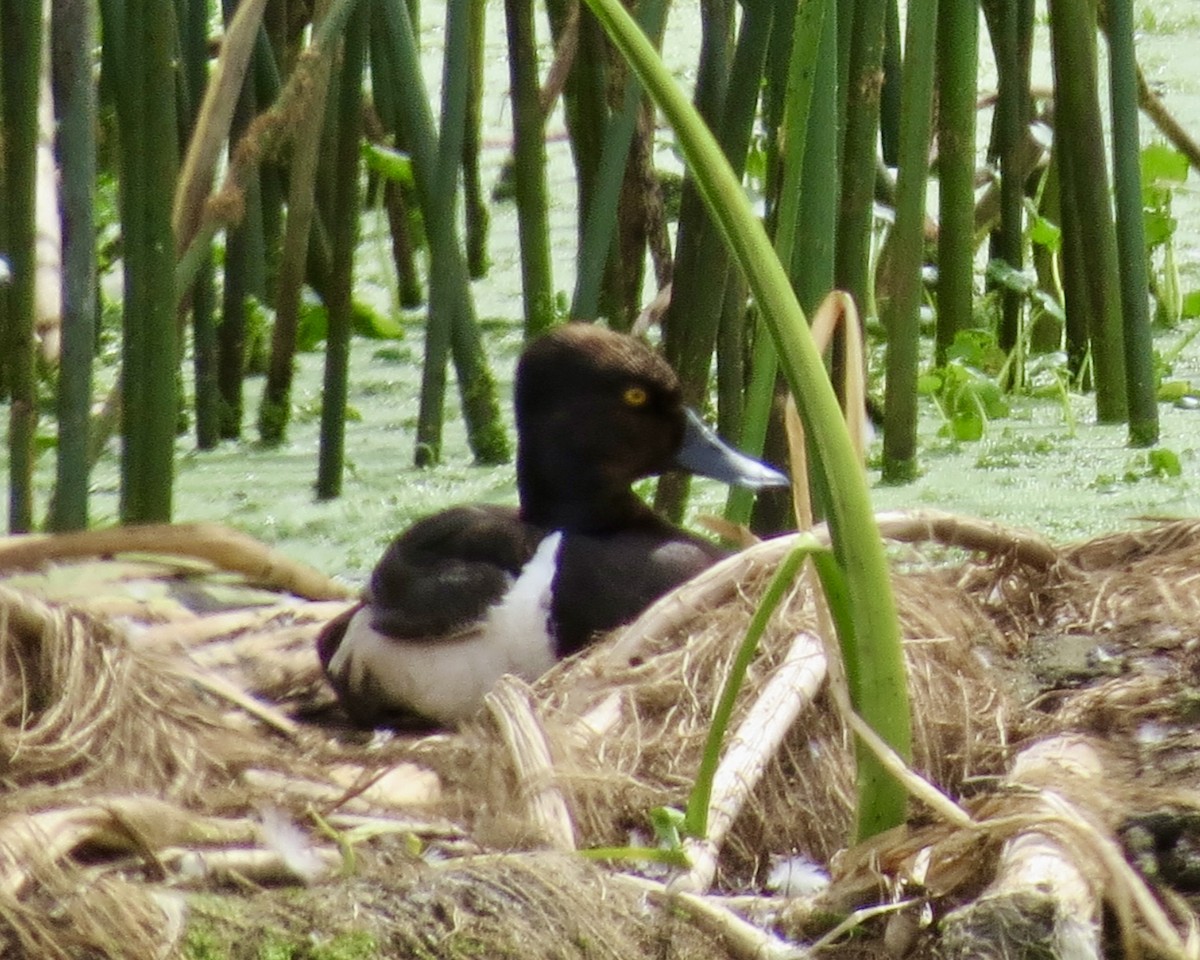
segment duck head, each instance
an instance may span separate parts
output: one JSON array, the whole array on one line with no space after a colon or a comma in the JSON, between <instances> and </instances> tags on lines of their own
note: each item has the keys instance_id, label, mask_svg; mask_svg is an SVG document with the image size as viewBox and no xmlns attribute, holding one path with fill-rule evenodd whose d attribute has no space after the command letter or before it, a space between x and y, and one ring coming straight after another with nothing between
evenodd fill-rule
<instances>
[{"instance_id":1,"label":"duck head","mask_svg":"<svg viewBox=\"0 0 1200 960\"><path fill-rule=\"evenodd\" d=\"M751 488L786 485L787 477L729 447L683 403L679 379L663 358L638 339L591 324L572 322L559 327L528 345L516 371L515 408L518 431L517 477L523 516L528 522L584 532L603 532L649 510L629 489L633 481L676 468Z\"/></svg>"}]
</instances>

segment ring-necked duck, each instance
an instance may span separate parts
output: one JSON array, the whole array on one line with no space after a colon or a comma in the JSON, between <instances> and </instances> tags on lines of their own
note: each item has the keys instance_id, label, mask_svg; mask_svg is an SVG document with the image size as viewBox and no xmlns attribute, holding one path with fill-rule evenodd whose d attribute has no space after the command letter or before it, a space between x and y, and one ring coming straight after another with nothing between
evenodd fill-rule
<instances>
[{"instance_id":1,"label":"ring-necked duck","mask_svg":"<svg viewBox=\"0 0 1200 960\"><path fill-rule=\"evenodd\" d=\"M604 631L632 620L654 600L726 555L722 549L661 519L630 490L633 481L675 468L755 488L787 484L785 476L727 446L682 401L678 378L662 358L638 339L589 324L569 322L529 344L517 365L515 391L519 509L489 505L458 506L422 519L393 541L374 570L363 602L327 624L317 640L319 658L348 715L362 726L454 724L472 715L496 680L506 672L533 679Z\"/></svg>"}]
</instances>

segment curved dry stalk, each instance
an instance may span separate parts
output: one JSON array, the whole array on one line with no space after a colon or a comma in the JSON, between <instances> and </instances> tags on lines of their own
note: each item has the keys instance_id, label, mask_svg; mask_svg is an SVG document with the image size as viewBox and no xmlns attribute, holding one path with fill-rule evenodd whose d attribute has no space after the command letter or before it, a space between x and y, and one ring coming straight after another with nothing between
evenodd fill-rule
<instances>
[{"instance_id":1,"label":"curved dry stalk","mask_svg":"<svg viewBox=\"0 0 1200 960\"><path fill-rule=\"evenodd\" d=\"M84 805L11 815L0 821L0 895L16 898L34 877L38 864L55 863L85 845L97 844L109 849L127 850L136 853L153 853L166 847L185 844L244 843L253 841L256 835L256 825L248 819L223 819L196 815L174 804L148 796L97 797Z\"/></svg>"},{"instance_id":2,"label":"curved dry stalk","mask_svg":"<svg viewBox=\"0 0 1200 960\"><path fill-rule=\"evenodd\" d=\"M846 291L834 290L827 295L812 318L812 334L818 350L822 354L827 350L835 333L840 329L845 335L846 368L843 386L845 414L857 460L864 463L869 434L866 412L865 364L861 322L853 299Z\"/></svg>"},{"instance_id":3,"label":"curved dry stalk","mask_svg":"<svg viewBox=\"0 0 1200 960\"><path fill-rule=\"evenodd\" d=\"M215 523L189 523L185 524L148 524L60 534L19 535L0 538L0 570L38 567L48 562L83 557L97 557L120 553L138 553L184 556L206 560L221 569L242 574L253 583L317 600L345 599L353 596L354 591L240 531Z\"/></svg>"},{"instance_id":4,"label":"curved dry stalk","mask_svg":"<svg viewBox=\"0 0 1200 960\"><path fill-rule=\"evenodd\" d=\"M1046 570L1064 563L1057 547L1035 532L982 519L931 509L885 512L875 516L881 532L888 539L911 543L928 542L998 556L1010 555L1019 562L1039 570Z\"/></svg>"},{"instance_id":5,"label":"curved dry stalk","mask_svg":"<svg viewBox=\"0 0 1200 960\"><path fill-rule=\"evenodd\" d=\"M627 664L639 657L649 637L662 635L677 629L694 618L697 610L719 606L733 596L739 583L752 577L756 568L772 569L794 548L798 536L814 535L824 544L830 543L827 525L821 524L804 534L785 535L755 544L719 562L655 602L636 620L621 631L618 638L608 649L607 656L612 664ZM1058 551L1049 541L1031 531L942 511L925 509L914 511L895 511L876 514L875 520L884 538L911 543L928 542L1001 556L1010 555L1020 562L1036 569L1047 570L1057 565L1065 573L1071 573Z\"/></svg>"},{"instance_id":6,"label":"curved dry stalk","mask_svg":"<svg viewBox=\"0 0 1200 960\"><path fill-rule=\"evenodd\" d=\"M851 441L857 460L863 464L870 433L866 415L865 366L861 328L857 309L851 296L843 291L834 290L827 295L814 314L811 323L812 336L818 352L824 355L839 328L844 332L846 357L843 383L844 413ZM793 509L798 530L809 530L813 525L812 497L808 481L807 450L803 425L793 395L789 393L786 401L784 421L788 447L789 469L792 482Z\"/></svg>"}]
</instances>

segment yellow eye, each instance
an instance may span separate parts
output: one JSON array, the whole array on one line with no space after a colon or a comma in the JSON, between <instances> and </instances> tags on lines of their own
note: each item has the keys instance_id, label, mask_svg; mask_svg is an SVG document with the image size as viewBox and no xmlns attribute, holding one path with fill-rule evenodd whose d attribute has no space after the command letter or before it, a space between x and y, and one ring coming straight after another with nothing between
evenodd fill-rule
<instances>
[{"instance_id":1,"label":"yellow eye","mask_svg":"<svg viewBox=\"0 0 1200 960\"><path fill-rule=\"evenodd\" d=\"M626 405L636 408L644 406L648 400L648 394L646 390L639 386L632 386L625 389L622 395L622 399Z\"/></svg>"}]
</instances>

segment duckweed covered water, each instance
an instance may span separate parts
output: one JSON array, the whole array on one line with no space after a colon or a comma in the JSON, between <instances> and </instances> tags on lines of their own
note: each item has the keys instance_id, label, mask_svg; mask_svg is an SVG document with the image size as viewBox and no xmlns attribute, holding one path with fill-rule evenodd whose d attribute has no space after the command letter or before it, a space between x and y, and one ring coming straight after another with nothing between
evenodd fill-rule
<instances>
[{"instance_id":1,"label":"duckweed covered water","mask_svg":"<svg viewBox=\"0 0 1200 960\"><path fill-rule=\"evenodd\" d=\"M295 414L287 444L273 451L252 442L261 380L247 383L246 440L199 453L189 435L179 439L175 518L230 523L327 572L361 583L390 537L420 515L461 501L516 502L512 466L483 468L471 464L452 386L442 466L426 471L412 466L423 329L421 311L403 317L404 336L396 341L354 341L350 402L356 417L346 428L348 464L342 499L321 503L313 499L322 357L301 355L293 395ZM884 487L872 471L876 509L937 507L1035 528L1053 539L1064 540L1130 527L1142 516L1200 514L1200 412L1162 405L1162 447L1178 456L1179 476L1162 475L1145 452L1127 448L1124 427L1094 425L1091 397L1070 397L1071 423L1054 401L1015 400L1011 417L991 423L982 441L962 444L938 438L939 417L931 401L922 401L922 476L909 486ZM1200 32L1200 15L1193 0L1140 5L1138 54L1152 84L1167 95L1168 107L1188 130L1200 135L1200 76L1192 54ZM515 217L511 202L492 204L491 272L474 287L483 322L511 429L509 384L520 341L521 295ZM551 120L549 150L555 285L569 297L576 226L571 162L559 111ZM509 150L507 79L500 8L489 6L487 63L497 78L485 91L484 189L493 186ZM384 221L370 216L364 224L355 295L376 308L395 313ZM1185 291L1200 288L1200 176L1193 170L1187 185L1176 193L1172 212L1180 221L1177 256ZM93 476L92 522L111 523L117 516L117 468L114 442ZM436 91L442 5L422 4L427 80ZM687 83L695 40L673 26L666 55ZM696 483L691 514L720 511L726 489L706 481ZM1200 340L1178 360L1170 377L1200 389ZM54 472L50 454L39 462L41 516ZM658 157L665 167L673 165L669 132L661 131ZM671 23L696 15L696 0L676 4ZM1035 84L1048 81L1049 65L1039 56ZM105 292L119 296L119 278L108 277Z\"/></svg>"}]
</instances>

